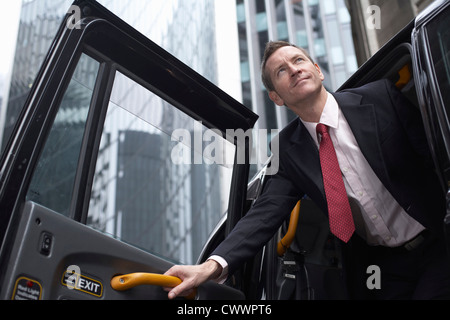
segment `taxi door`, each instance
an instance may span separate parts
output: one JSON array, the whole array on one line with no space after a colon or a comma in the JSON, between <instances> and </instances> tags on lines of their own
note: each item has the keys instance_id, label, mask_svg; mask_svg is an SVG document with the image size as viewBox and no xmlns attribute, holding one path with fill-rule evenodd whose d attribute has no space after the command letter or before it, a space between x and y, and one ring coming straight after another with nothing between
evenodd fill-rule
<instances>
[{"instance_id":1,"label":"taxi door","mask_svg":"<svg viewBox=\"0 0 450 320\"><path fill-rule=\"evenodd\" d=\"M441 180L443 191L446 195L447 211L444 221L444 227L447 239L447 248L450 253L450 121L450 3L446 1L435 1L420 15L416 19L412 35L414 78L417 88L417 94L423 118L431 153L437 171Z\"/></svg>"},{"instance_id":2,"label":"taxi door","mask_svg":"<svg viewBox=\"0 0 450 320\"><path fill-rule=\"evenodd\" d=\"M230 230L227 217L239 217L243 214L249 163L234 164L239 152L248 152L249 146L226 136L227 130L250 130L257 119L256 115L94 1L75 1L59 30L37 77L0 163L0 298L18 300L65 299L167 299L167 293L159 286L174 286L179 279L160 276L174 264L193 264L212 247L204 248L218 226ZM208 282L197 290L197 299L243 299L242 291Z\"/></svg>"}]
</instances>

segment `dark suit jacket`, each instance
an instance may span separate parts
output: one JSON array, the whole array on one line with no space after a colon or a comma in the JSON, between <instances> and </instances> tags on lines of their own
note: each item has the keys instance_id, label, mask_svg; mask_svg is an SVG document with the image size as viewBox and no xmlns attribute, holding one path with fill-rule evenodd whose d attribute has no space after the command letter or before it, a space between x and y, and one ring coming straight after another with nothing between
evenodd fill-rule
<instances>
[{"instance_id":1,"label":"dark suit jacket","mask_svg":"<svg viewBox=\"0 0 450 320\"><path fill-rule=\"evenodd\" d=\"M444 195L433 166L419 110L415 107L387 80L380 80L355 89L350 89L333 94L352 130L362 152L380 180L406 212L430 230L441 231L445 208ZM289 215L296 202L305 195L309 196L323 212L327 216L327 208L320 166L318 149L301 121L297 118L279 133L279 172L269 179L262 194L248 213L236 226L229 236L213 253L222 256L228 261L230 275L245 261L255 255L258 251L272 236ZM352 240L342 247L351 247Z\"/></svg>"}]
</instances>

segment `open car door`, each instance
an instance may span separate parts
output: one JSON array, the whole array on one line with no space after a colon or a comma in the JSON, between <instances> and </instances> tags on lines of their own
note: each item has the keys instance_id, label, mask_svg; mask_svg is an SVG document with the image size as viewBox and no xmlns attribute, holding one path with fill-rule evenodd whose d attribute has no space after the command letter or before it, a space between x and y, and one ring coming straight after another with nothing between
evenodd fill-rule
<instances>
[{"instance_id":1,"label":"open car door","mask_svg":"<svg viewBox=\"0 0 450 320\"><path fill-rule=\"evenodd\" d=\"M226 130L251 129L257 119L256 115L94 1L76 1L61 27L37 77L0 164L0 299L167 299L167 294L157 285L138 285L155 283L170 286L174 279L157 277L175 263L195 263L211 233L227 211L229 217L239 217L243 210L248 174L248 163L235 164L238 152L248 152L248 146L226 136ZM197 299L243 299L242 292L223 285L208 283L198 288ZM155 273L156 281L151 276L133 273ZM120 284L129 284L126 290L120 290Z\"/></svg>"},{"instance_id":2,"label":"open car door","mask_svg":"<svg viewBox=\"0 0 450 320\"><path fill-rule=\"evenodd\" d=\"M412 42L414 54L414 73L419 103L422 114L432 156L442 184L443 190L446 195L447 210L444 222L444 227L446 234L447 248L450 255L450 3L446 1L437 1L417 18L412 36Z\"/></svg>"}]
</instances>

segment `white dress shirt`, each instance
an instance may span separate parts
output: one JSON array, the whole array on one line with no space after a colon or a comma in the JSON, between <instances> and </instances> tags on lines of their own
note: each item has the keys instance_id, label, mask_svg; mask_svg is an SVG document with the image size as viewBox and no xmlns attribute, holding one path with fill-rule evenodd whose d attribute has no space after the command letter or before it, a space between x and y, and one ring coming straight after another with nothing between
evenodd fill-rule
<instances>
[{"instance_id":1,"label":"white dress shirt","mask_svg":"<svg viewBox=\"0 0 450 320\"><path fill-rule=\"evenodd\" d=\"M419 233L424 230L423 226L407 214L383 185L372 169L363 155L349 126L333 95L329 94L319 122L328 126L330 135L333 142L351 207L357 233L370 245L381 245L389 247L399 246L412 239ZM317 123L302 121L319 148L319 142L316 130Z\"/></svg>"},{"instance_id":2,"label":"white dress shirt","mask_svg":"<svg viewBox=\"0 0 450 320\"><path fill-rule=\"evenodd\" d=\"M319 122L328 126L330 135L334 145L351 207L356 229L356 233L372 246L381 245L389 247L397 247L412 239L424 230L423 226L407 214L383 185L372 169L363 155L349 126L333 95L329 94ZM317 123L302 121L319 149L319 138L316 132ZM215 281L222 282L227 278L227 261L220 256L212 256L209 258L216 261L224 268L221 277Z\"/></svg>"}]
</instances>

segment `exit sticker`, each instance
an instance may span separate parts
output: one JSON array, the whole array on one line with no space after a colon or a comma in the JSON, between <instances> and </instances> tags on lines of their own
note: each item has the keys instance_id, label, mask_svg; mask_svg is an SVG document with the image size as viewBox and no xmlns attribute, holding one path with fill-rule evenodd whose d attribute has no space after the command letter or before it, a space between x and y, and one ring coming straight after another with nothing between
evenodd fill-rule
<instances>
[{"instance_id":1,"label":"exit sticker","mask_svg":"<svg viewBox=\"0 0 450 320\"><path fill-rule=\"evenodd\" d=\"M103 288L102 283L79 273L73 272L64 272L62 279L62 284L70 289L80 291L97 297L101 297L103 292Z\"/></svg>"}]
</instances>

